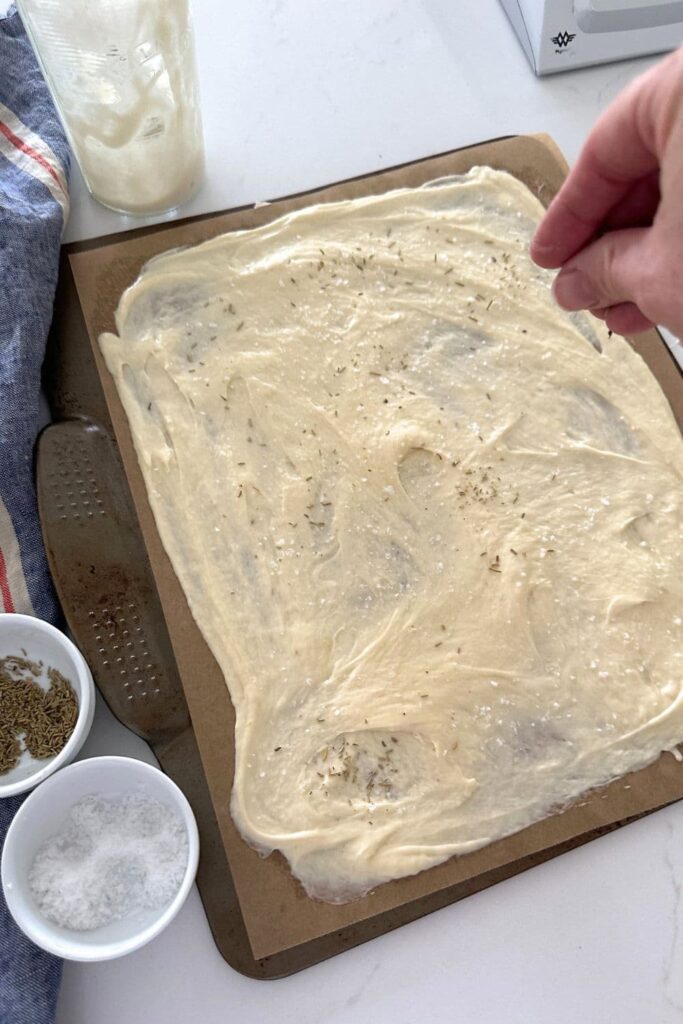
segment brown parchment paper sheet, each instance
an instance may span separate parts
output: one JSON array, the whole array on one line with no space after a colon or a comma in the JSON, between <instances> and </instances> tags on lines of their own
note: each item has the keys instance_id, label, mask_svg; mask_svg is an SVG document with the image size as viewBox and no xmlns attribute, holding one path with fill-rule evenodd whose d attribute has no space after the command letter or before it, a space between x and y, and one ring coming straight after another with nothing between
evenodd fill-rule
<instances>
[{"instance_id":1,"label":"brown parchment paper sheet","mask_svg":"<svg viewBox=\"0 0 683 1024\"><path fill-rule=\"evenodd\" d=\"M546 205L558 188L568 168L555 144L545 135L498 140L352 180L295 197L182 223L98 248L72 254L70 260L110 412L164 610L218 822L254 956L258 959L298 946L414 902L424 900L426 910L436 905L433 895L442 892L441 906L535 862L542 851L564 848L683 797L683 767L668 753L653 765L589 795L585 800L516 834L417 875L386 884L360 901L338 907L311 901L291 875L284 859L277 852L265 860L247 846L235 829L229 811L234 755L234 715L225 681L189 611L186 600L158 536L124 412L113 384L100 356L96 340L102 331L114 329L113 315L121 292L133 282L146 260L170 248L195 244L224 231L254 227L309 204L384 192L397 187L413 186L481 164L508 170L528 185ZM659 335L654 330L633 342L657 377L674 410L680 427L683 423L683 382L678 368Z\"/></svg>"}]
</instances>

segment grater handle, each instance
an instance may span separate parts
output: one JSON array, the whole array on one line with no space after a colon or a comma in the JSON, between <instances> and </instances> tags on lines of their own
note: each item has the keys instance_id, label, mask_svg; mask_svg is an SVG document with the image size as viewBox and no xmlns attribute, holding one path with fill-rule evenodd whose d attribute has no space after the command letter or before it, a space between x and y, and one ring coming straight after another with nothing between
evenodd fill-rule
<instances>
[{"instance_id":1,"label":"grater handle","mask_svg":"<svg viewBox=\"0 0 683 1024\"><path fill-rule=\"evenodd\" d=\"M109 433L93 420L83 418L64 421L48 427L39 438L37 453L37 482L39 509L48 561L67 622L109 707L121 722L152 744L176 736L189 726L189 715L149 561L137 524L137 519L120 459Z\"/></svg>"}]
</instances>

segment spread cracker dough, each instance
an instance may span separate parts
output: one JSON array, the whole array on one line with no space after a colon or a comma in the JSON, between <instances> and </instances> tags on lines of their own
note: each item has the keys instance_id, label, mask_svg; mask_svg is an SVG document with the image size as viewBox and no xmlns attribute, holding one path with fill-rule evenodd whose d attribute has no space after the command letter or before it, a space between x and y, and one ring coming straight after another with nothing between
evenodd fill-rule
<instances>
[{"instance_id":1,"label":"spread cracker dough","mask_svg":"<svg viewBox=\"0 0 683 1024\"><path fill-rule=\"evenodd\" d=\"M389 879L411 874L521 829L586 791L647 763L682 740L683 546L681 542L683 442L654 376L626 342L586 316L563 314L551 300L549 274L532 266L526 251L542 206L524 186L507 174L480 167L460 179L302 210L255 230L234 233L153 260L119 302L117 330L100 341L125 407L160 534L193 613L223 672L236 710L236 767L231 813L246 840L264 852L280 849L311 896L346 901Z\"/></svg>"}]
</instances>

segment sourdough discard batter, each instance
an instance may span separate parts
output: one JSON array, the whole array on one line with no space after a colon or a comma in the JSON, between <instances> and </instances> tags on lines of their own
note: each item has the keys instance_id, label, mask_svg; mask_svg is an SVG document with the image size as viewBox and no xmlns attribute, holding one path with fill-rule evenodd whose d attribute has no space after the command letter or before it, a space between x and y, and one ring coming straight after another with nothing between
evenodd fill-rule
<instances>
[{"instance_id":1,"label":"sourdough discard batter","mask_svg":"<svg viewBox=\"0 0 683 1024\"><path fill-rule=\"evenodd\" d=\"M645 764L683 739L683 579L682 506L683 442L657 382L629 345L586 316L564 314L551 300L549 275L530 264L526 249L542 207L525 187L508 175L485 168L446 183L307 209L250 232L235 233L153 260L119 302L116 335L103 335L102 348L127 412L160 534L200 627L225 674L237 715L233 816L246 839L263 851L282 850L310 895L335 901L351 898L388 879L410 874L519 830L587 790Z\"/></svg>"}]
</instances>

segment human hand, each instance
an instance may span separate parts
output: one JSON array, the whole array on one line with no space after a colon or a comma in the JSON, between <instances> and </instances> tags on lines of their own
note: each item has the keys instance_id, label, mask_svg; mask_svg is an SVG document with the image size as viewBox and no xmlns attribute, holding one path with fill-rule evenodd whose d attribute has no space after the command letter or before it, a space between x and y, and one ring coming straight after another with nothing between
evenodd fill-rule
<instances>
[{"instance_id":1,"label":"human hand","mask_svg":"<svg viewBox=\"0 0 683 1024\"><path fill-rule=\"evenodd\" d=\"M541 268L561 268L552 288L559 306L568 310L588 309L606 322L609 329L621 334L640 333L658 322L683 339L683 49L679 50L633 82L599 118L574 166L538 228L531 246L531 257Z\"/></svg>"}]
</instances>

